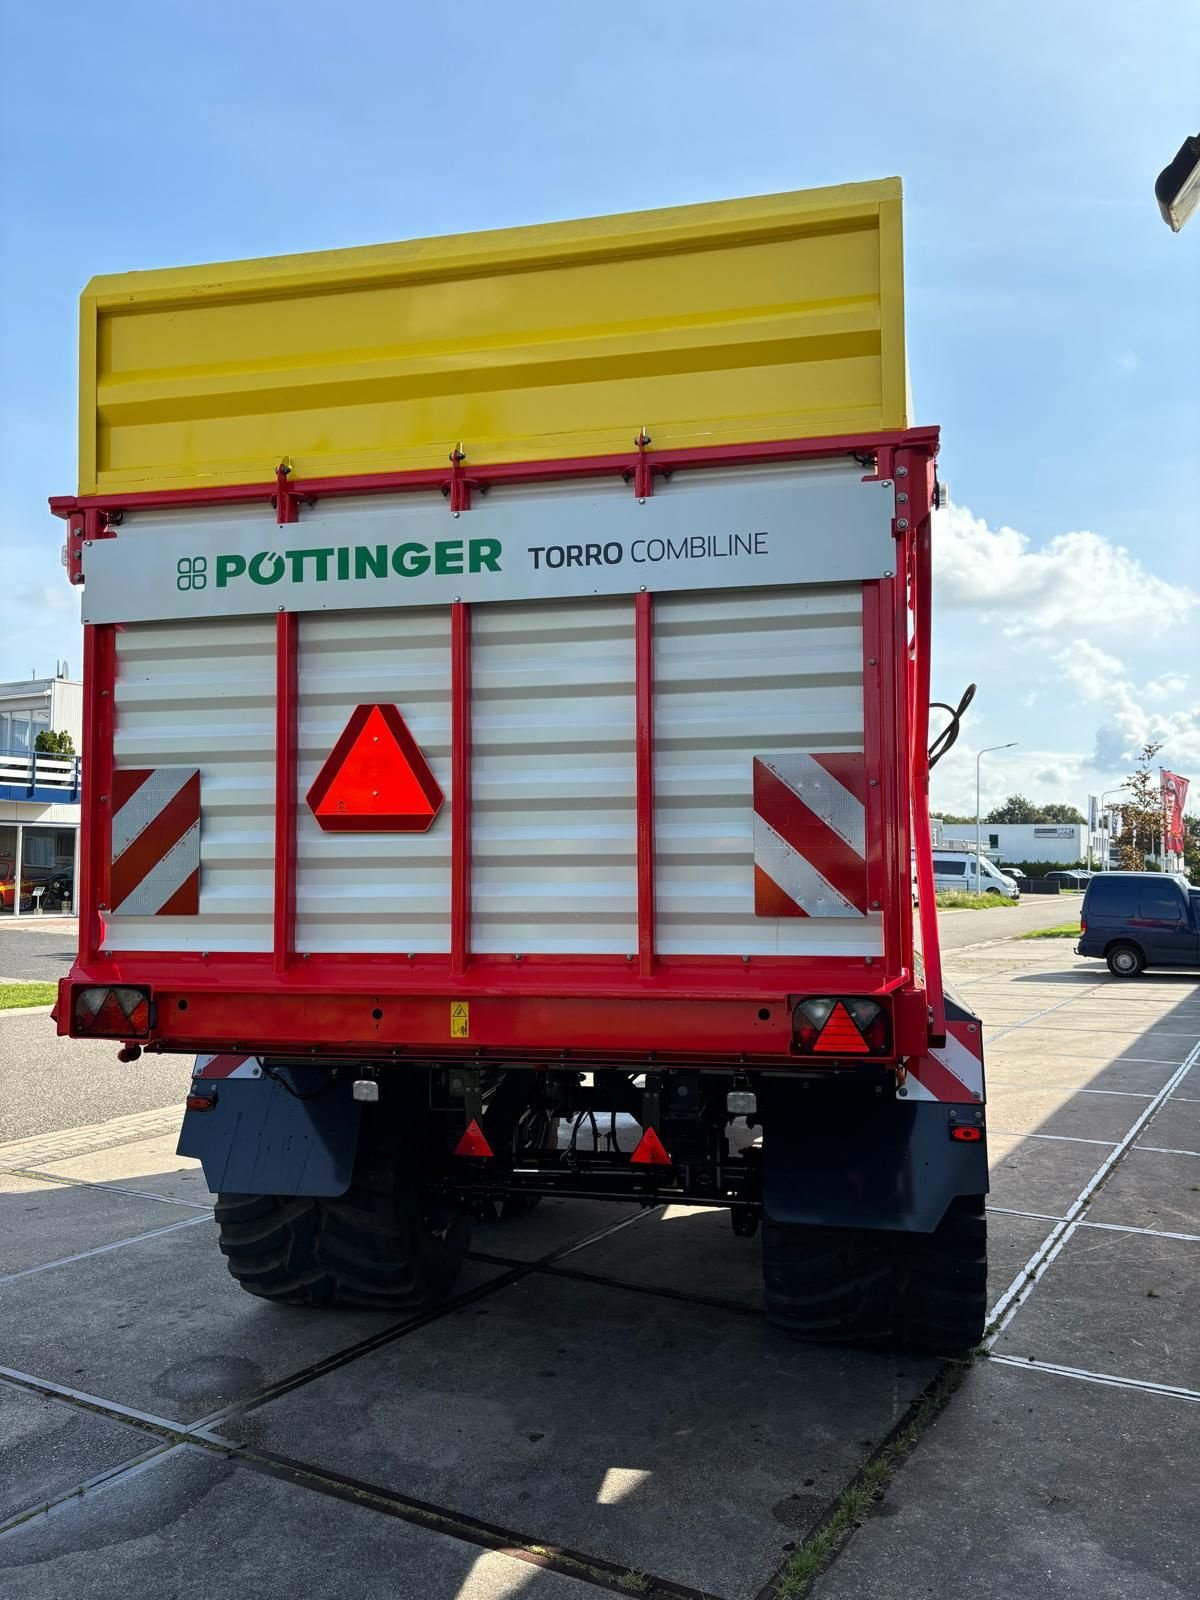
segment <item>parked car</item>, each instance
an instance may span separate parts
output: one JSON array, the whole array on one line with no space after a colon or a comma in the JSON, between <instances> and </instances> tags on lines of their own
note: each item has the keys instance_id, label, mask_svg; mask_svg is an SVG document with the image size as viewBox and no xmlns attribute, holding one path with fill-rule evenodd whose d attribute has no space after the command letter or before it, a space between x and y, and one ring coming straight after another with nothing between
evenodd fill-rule
<instances>
[{"instance_id":1,"label":"parked car","mask_svg":"<svg viewBox=\"0 0 1200 1600\"><path fill-rule=\"evenodd\" d=\"M955 890L970 893L976 890L976 860L973 853L954 853L935 850L933 860L935 886L936 890ZM1003 872L987 857L980 857L978 879L980 892L1015 899L1020 899L1020 887L1014 878Z\"/></svg>"},{"instance_id":2,"label":"parked car","mask_svg":"<svg viewBox=\"0 0 1200 1600\"><path fill-rule=\"evenodd\" d=\"M1154 873L1112 872L1094 876L1087 886L1081 910L1081 935L1075 953L1104 960L1115 977L1135 977L1146 967L1200 967L1200 890L1193 890L1183 876Z\"/></svg>"},{"instance_id":3,"label":"parked car","mask_svg":"<svg viewBox=\"0 0 1200 1600\"><path fill-rule=\"evenodd\" d=\"M0 858L0 912L12 912L14 908L15 890L14 864L13 857ZM24 912L33 906L32 887L28 872L23 870L20 899L20 910Z\"/></svg>"}]
</instances>

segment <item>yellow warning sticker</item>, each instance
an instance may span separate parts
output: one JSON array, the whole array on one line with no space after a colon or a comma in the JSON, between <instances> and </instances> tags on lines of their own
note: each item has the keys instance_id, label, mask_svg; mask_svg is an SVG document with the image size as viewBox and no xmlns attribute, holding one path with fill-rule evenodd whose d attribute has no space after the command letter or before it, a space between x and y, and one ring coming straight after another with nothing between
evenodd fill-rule
<instances>
[{"instance_id":1,"label":"yellow warning sticker","mask_svg":"<svg viewBox=\"0 0 1200 1600\"><path fill-rule=\"evenodd\" d=\"M452 1001L450 1007L450 1038L469 1038L469 1002L463 1001Z\"/></svg>"}]
</instances>

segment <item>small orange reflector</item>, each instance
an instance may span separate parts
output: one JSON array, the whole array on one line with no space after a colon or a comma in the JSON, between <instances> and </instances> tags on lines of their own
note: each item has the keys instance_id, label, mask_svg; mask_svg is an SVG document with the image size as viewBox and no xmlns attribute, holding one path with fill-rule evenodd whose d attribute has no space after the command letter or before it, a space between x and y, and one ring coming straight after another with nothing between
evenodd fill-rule
<instances>
[{"instance_id":1,"label":"small orange reflector","mask_svg":"<svg viewBox=\"0 0 1200 1600\"><path fill-rule=\"evenodd\" d=\"M814 1052L842 1054L869 1054L869 1048L842 1002L838 1001L833 1008L813 1047Z\"/></svg>"},{"instance_id":2,"label":"small orange reflector","mask_svg":"<svg viewBox=\"0 0 1200 1600\"><path fill-rule=\"evenodd\" d=\"M631 1164L642 1164L668 1166L672 1165L671 1159L653 1127L648 1127L631 1156Z\"/></svg>"},{"instance_id":3,"label":"small orange reflector","mask_svg":"<svg viewBox=\"0 0 1200 1600\"><path fill-rule=\"evenodd\" d=\"M962 1125L951 1128L951 1138L960 1142L977 1142L983 1139L983 1130L977 1126Z\"/></svg>"},{"instance_id":4,"label":"small orange reflector","mask_svg":"<svg viewBox=\"0 0 1200 1600\"><path fill-rule=\"evenodd\" d=\"M454 1150L454 1155L481 1159L492 1158L495 1154L476 1120L472 1118Z\"/></svg>"},{"instance_id":5,"label":"small orange reflector","mask_svg":"<svg viewBox=\"0 0 1200 1600\"><path fill-rule=\"evenodd\" d=\"M198 1094L189 1094L186 1098L185 1104L187 1110L197 1112L205 1112L213 1109L216 1103L216 1095L215 1091L208 1095Z\"/></svg>"}]
</instances>

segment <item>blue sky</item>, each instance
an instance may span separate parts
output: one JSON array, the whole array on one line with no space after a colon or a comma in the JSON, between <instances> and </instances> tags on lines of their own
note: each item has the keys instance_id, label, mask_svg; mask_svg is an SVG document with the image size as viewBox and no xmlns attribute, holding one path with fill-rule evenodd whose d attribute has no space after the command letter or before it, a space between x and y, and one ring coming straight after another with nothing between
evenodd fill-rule
<instances>
[{"instance_id":1,"label":"blue sky","mask_svg":"<svg viewBox=\"0 0 1200 1600\"><path fill-rule=\"evenodd\" d=\"M654 7L458 3L448 9L347 0L334 8L307 0L38 6L1 0L0 471L7 506L0 571L0 679L81 660L76 601L57 565L62 526L47 517L45 495L74 488L76 295L93 273L364 243L901 174L905 182L909 349L917 421L941 423L954 509L940 520L936 691L948 699L973 678L980 691L959 751L940 768L935 801L973 807L974 750L1012 738L1021 744L986 763L985 801L1018 786L1035 797L1075 800L1118 781L1143 730L1168 737L1160 760L1200 780L1198 548L1200 491L1200 218L1176 238L1158 219L1151 184L1184 137L1200 128L1200 10L1190 0L961 6L953 3L723 4L662 0Z\"/></svg>"}]
</instances>

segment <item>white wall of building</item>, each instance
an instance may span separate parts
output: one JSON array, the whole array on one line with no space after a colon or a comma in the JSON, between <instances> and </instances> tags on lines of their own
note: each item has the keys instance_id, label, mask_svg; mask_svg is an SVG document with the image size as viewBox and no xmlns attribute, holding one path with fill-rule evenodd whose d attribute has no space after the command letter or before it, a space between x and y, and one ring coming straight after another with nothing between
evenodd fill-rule
<instances>
[{"instance_id":1,"label":"white wall of building","mask_svg":"<svg viewBox=\"0 0 1200 1600\"><path fill-rule=\"evenodd\" d=\"M998 862L1049 861L1070 865L1087 858L1088 836L1087 824L997 824L984 822L981 826L981 843L985 852Z\"/></svg>"}]
</instances>

